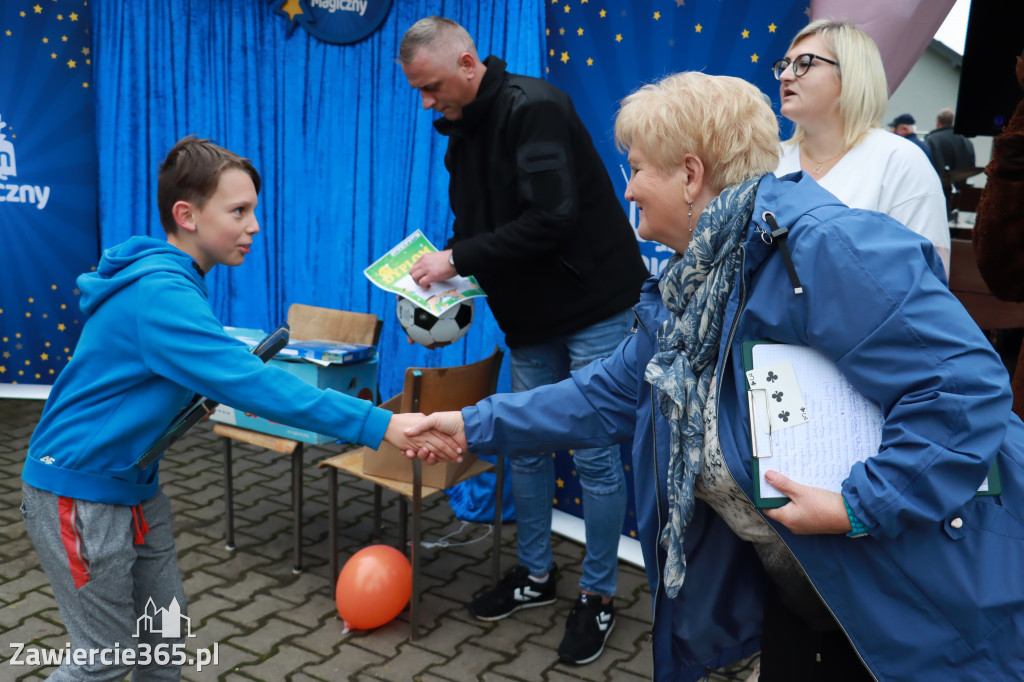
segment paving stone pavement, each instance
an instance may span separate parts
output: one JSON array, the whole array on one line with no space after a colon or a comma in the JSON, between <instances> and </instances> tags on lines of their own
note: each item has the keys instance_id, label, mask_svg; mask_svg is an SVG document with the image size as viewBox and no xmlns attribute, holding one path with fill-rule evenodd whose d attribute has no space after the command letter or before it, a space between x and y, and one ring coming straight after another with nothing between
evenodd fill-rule
<instances>
[{"instance_id":1,"label":"paving stone pavement","mask_svg":"<svg viewBox=\"0 0 1024 682\"><path fill-rule=\"evenodd\" d=\"M475 620L464 607L470 597L490 584L492 544L486 524L463 525L455 519L443 494L425 501L423 539L429 543L456 531L452 540L470 543L424 551L420 638L410 642L408 610L377 630L346 632L336 610L327 539L327 476L315 463L342 450L340 445L306 446L304 474L303 574L294 575L289 461L279 454L236 443L234 461L236 551L224 548L223 442L203 423L169 450L161 466L161 484L172 502L179 557L194 638L187 645L188 656L215 649L218 661L201 669L186 664L182 679L197 682L209 680L283 682L418 680L427 682L483 680L489 682L552 680L633 681L651 679L649 593L642 570L621 563L616 626L601 658L587 666L560 665L555 654L575 595L583 549L578 543L554 536L555 561L563 568L555 606L524 610L493 624ZM20 473L28 442L44 403L0 398L0 682L44 679L54 668L40 664L11 665L12 642L26 643L28 649L64 649L67 639L58 610L20 518ZM378 541L394 545L398 537L398 499L385 492L383 537L372 539L372 485L340 473L339 478L339 537L341 562L361 548ZM502 571L515 566L515 525L505 524L502 539Z\"/></svg>"}]
</instances>

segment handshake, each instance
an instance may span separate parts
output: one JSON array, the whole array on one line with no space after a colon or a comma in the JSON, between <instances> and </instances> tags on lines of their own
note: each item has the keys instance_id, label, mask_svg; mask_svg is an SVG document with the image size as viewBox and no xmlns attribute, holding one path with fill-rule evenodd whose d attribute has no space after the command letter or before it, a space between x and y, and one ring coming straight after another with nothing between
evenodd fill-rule
<instances>
[{"instance_id":1,"label":"handshake","mask_svg":"<svg viewBox=\"0 0 1024 682\"><path fill-rule=\"evenodd\" d=\"M425 415L418 413L394 413L390 421L384 439L401 450L411 459L416 457L429 464L435 464L440 462L461 461L463 453L468 447L465 437L464 423L461 412L457 411L437 412L430 415Z\"/></svg>"}]
</instances>

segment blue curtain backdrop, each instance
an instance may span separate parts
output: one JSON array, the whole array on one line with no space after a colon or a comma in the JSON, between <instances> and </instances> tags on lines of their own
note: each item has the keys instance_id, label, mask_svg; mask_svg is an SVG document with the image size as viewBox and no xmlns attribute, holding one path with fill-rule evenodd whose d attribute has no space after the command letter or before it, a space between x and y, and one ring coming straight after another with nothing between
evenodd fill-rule
<instances>
[{"instance_id":1,"label":"blue curtain backdrop","mask_svg":"<svg viewBox=\"0 0 1024 682\"><path fill-rule=\"evenodd\" d=\"M70 358L81 329L75 278L96 264L98 253L96 210L97 173L94 128L92 47L90 32L90 9L85 0L3 0L0 4L0 59L4 72L0 80L0 384L50 384Z\"/></svg>"},{"instance_id":2,"label":"blue curtain backdrop","mask_svg":"<svg viewBox=\"0 0 1024 682\"><path fill-rule=\"evenodd\" d=\"M542 0L487 3L396 0L380 30L356 45L331 45L312 37L299 27L289 35L289 21L274 11L285 3L260 0L102 0L93 4L99 169L103 180L99 194L101 244L106 248L139 233L162 236L154 201L158 165L175 141L190 132L207 137L253 160L264 181L257 212L263 229L243 267L217 267L209 277L214 309L226 324L268 329L284 321L291 302L377 313L382 319L380 388L384 398L400 390L407 366L442 366L478 360L490 354L503 337L485 304L477 303L476 318L466 339L434 352L408 344L395 316L395 298L370 285L361 271L411 231L420 229L439 247L450 234L451 220L443 158L447 141L432 129L433 112L424 112L395 60L402 35L419 18L436 13L456 19L472 33L482 54L502 54L517 72L540 75L543 44Z\"/></svg>"}]
</instances>

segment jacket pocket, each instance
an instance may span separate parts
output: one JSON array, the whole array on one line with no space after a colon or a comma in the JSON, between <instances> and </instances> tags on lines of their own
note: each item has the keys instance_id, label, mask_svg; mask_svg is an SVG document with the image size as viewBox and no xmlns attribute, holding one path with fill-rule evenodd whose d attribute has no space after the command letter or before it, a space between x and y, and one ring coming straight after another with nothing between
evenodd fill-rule
<instances>
[{"instance_id":1,"label":"jacket pocket","mask_svg":"<svg viewBox=\"0 0 1024 682\"><path fill-rule=\"evenodd\" d=\"M993 498L975 498L944 521L939 532L911 532L916 538L902 536L880 543L880 548L893 563L893 570L901 573L916 594L907 594L906 598L923 600L954 629L968 646L975 648L997 629L1007 627L1012 618L1024 608L1024 542L1024 523L1009 510L996 503Z\"/></svg>"}]
</instances>

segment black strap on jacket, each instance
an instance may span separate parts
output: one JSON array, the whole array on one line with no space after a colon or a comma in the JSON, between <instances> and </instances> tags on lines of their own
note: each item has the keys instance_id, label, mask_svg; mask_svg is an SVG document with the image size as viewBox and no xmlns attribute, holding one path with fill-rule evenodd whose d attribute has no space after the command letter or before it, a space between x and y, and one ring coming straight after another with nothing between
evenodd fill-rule
<instances>
[{"instance_id":1,"label":"black strap on jacket","mask_svg":"<svg viewBox=\"0 0 1024 682\"><path fill-rule=\"evenodd\" d=\"M769 211L765 211L762 215L762 218L772 229L771 235L773 243L776 243L781 253L795 294L799 295L803 293L803 287L799 279L787 244L788 228L779 226L773 213Z\"/></svg>"}]
</instances>

